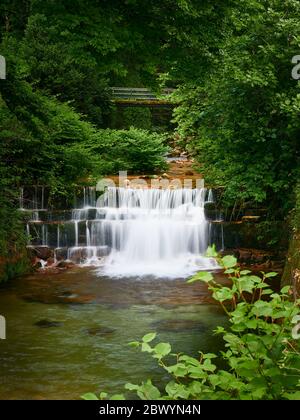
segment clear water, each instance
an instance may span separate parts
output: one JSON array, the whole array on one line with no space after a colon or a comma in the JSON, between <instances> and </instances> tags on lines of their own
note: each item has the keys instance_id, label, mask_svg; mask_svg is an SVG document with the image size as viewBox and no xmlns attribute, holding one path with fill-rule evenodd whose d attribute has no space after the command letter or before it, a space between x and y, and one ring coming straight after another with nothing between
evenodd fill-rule
<instances>
[{"instance_id":1,"label":"clear water","mask_svg":"<svg viewBox=\"0 0 300 420\"><path fill-rule=\"evenodd\" d=\"M0 289L0 313L7 318L7 340L0 342L0 362L1 366L0 387L0 399L77 399L84 393L106 391L110 393L123 392L123 387L126 382L138 383L150 377L156 384L160 384L169 377L155 365L155 361L148 356L128 346L128 342L139 339L146 333L157 331L159 340L171 342L174 351L197 355L198 350L217 351L221 344L212 334L212 328L224 322L223 313L210 301L205 285L199 284L187 285L184 280L156 279L152 277L118 278L101 277L91 268L77 268L55 275L40 273L16 280L7 287ZM34 324L44 320L60 323L55 327L43 328Z\"/></svg>"}]
</instances>

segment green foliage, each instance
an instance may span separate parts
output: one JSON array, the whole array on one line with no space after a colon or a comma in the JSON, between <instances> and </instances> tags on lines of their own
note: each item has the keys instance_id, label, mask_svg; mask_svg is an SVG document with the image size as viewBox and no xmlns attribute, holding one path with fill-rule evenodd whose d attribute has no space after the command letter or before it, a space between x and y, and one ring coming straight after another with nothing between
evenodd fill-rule
<instances>
[{"instance_id":1,"label":"green foliage","mask_svg":"<svg viewBox=\"0 0 300 420\"><path fill-rule=\"evenodd\" d=\"M198 273L192 280L206 282L215 300L220 303L228 317L229 327L217 327L214 333L222 335L225 345L225 350L218 354L199 352L199 357L193 357L183 354L171 354L171 346L167 343L150 344L156 337L155 333L147 334L141 342L136 342L135 346L152 355L158 363L172 378L165 386L163 391L161 386L157 387L149 380L140 385L126 384L125 388L130 391L134 391L140 399L185 400L232 400L291 400L300 398L300 354L299 337L293 332L300 317L300 300L295 301L291 299L291 291L289 286L285 287L278 293L274 292L266 281L276 276L277 272L263 273L259 276L253 274L248 270L240 270L235 257L227 256L217 259L228 275L229 284L225 286L216 282L210 273ZM221 360L224 368L219 368ZM215 252L210 248L209 253Z\"/></svg>"},{"instance_id":2,"label":"green foliage","mask_svg":"<svg viewBox=\"0 0 300 420\"><path fill-rule=\"evenodd\" d=\"M128 128L133 127L147 130L151 130L152 124L152 117L150 109L146 107L128 107L124 109L123 114L123 118L124 128Z\"/></svg>"},{"instance_id":3,"label":"green foliage","mask_svg":"<svg viewBox=\"0 0 300 420\"><path fill-rule=\"evenodd\" d=\"M187 147L196 157L200 169L208 183L225 186L225 193L223 198L229 205L238 200L242 202L254 201L260 203L266 200L273 214L285 215L293 203L292 190L299 176L299 114L300 98L299 83L291 78L292 65L291 60L294 55L299 53L300 38L299 11L298 3L293 0L282 1L278 0L254 1L243 0L232 2L228 5L223 34L219 43L219 53L213 54L209 73L202 74L191 72L176 95L181 104L175 111L175 119L179 125L179 133L186 139ZM200 57L200 49L196 54Z\"/></svg>"},{"instance_id":4,"label":"green foliage","mask_svg":"<svg viewBox=\"0 0 300 420\"><path fill-rule=\"evenodd\" d=\"M113 174L119 171L127 171L133 173L144 173L151 172L166 168L165 157L168 149L165 145L165 136L159 134L133 128L126 130L97 130L85 141L75 144L68 150L71 153L88 156L94 167L94 171L95 175L108 174Z\"/></svg>"}]
</instances>

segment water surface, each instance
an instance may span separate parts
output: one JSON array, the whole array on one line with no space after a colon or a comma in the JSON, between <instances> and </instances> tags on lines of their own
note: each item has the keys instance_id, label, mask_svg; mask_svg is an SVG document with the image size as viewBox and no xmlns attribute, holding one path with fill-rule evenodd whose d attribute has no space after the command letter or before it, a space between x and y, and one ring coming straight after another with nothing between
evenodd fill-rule
<instances>
[{"instance_id":1,"label":"water surface","mask_svg":"<svg viewBox=\"0 0 300 420\"><path fill-rule=\"evenodd\" d=\"M99 277L94 268L77 268L58 274L39 273L16 280L4 288L0 289L0 313L7 318L7 340L0 342L0 362L1 366L0 387L0 399L76 399L85 392L94 391L123 392L123 387L126 382L138 383L150 377L157 385L169 377L158 368L151 357L128 346L128 342L140 339L145 333L157 331L159 341L168 341L172 344L174 351L197 355L197 350L216 351L220 344L212 334L212 328L224 322L223 315L217 306L212 303L207 293L206 286L201 284L187 285L183 279L127 278L119 278Z\"/></svg>"}]
</instances>

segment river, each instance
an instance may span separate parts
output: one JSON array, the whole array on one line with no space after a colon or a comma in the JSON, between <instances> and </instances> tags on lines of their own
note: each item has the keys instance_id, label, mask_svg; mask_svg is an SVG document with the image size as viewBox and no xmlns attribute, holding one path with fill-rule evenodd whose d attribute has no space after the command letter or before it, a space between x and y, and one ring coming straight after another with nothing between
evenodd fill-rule
<instances>
[{"instance_id":1,"label":"river","mask_svg":"<svg viewBox=\"0 0 300 420\"><path fill-rule=\"evenodd\" d=\"M220 347L220 341L211 333L214 327L224 322L223 314L218 307L211 302L205 285L198 283L189 285L182 279L159 279L151 276L145 277L116 278L103 276L93 267L77 267L57 274L51 274L45 271L17 279L0 290L0 313L6 317L7 325L7 339L0 341L1 374L0 381L0 399L78 399L83 393L106 391L110 393L123 392L123 387L126 382L138 383L150 377L158 385L169 378L148 354L142 353L128 345L129 341L139 340L145 333L158 332L158 340L171 342L175 352L185 352L196 357L198 350L215 351Z\"/></svg>"}]
</instances>

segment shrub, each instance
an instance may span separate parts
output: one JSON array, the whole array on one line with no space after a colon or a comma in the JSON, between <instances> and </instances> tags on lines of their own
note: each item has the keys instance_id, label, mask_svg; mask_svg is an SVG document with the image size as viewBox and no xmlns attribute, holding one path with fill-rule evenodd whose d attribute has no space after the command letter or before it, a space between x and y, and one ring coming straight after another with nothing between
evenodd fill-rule
<instances>
[{"instance_id":1,"label":"shrub","mask_svg":"<svg viewBox=\"0 0 300 420\"><path fill-rule=\"evenodd\" d=\"M129 107L124 109L123 114L123 125L127 128L133 127L148 130L150 130L152 126L152 117L150 109L146 107Z\"/></svg>"},{"instance_id":2,"label":"shrub","mask_svg":"<svg viewBox=\"0 0 300 420\"><path fill-rule=\"evenodd\" d=\"M149 131L133 128L127 130L98 130L94 132L93 136L89 137L86 141L76 144L70 151L86 155L89 155L94 164L94 170L100 174L112 174L122 170L134 173L139 173L154 172L166 168L165 156L169 148L164 144L165 136L160 134L148 132Z\"/></svg>"}]
</instances>

